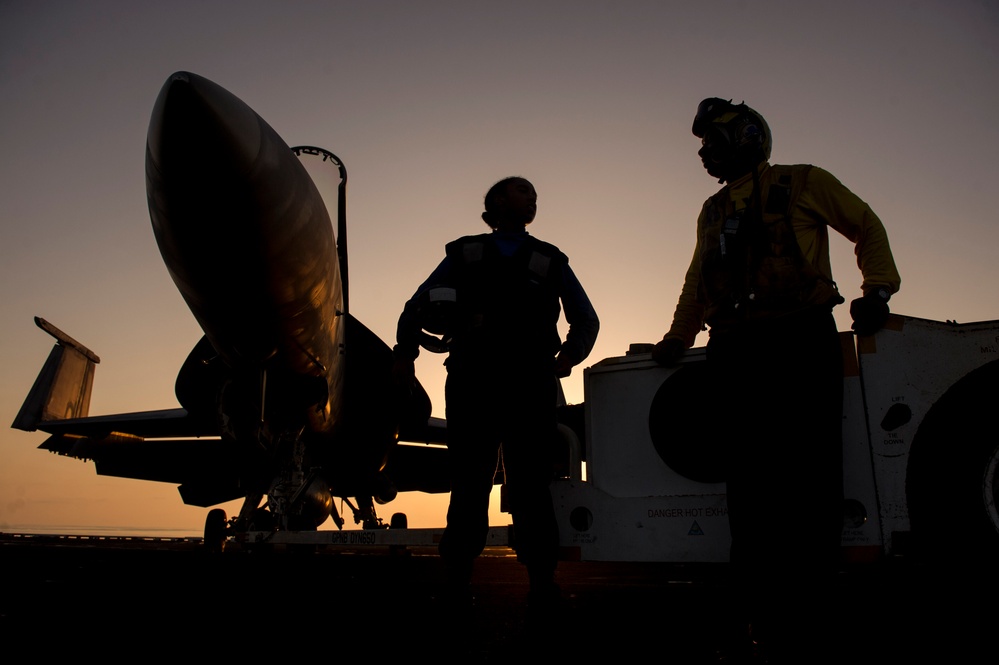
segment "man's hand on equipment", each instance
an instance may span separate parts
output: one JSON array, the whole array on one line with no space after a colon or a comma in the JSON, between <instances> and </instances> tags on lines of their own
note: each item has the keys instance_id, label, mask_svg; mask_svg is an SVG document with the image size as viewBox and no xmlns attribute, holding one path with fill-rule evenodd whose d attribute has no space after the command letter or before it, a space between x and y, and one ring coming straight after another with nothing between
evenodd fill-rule
<instances>
[{"instance_id":1,"label":"man's hand on equipment","mask_svg":"<svg viewBox=\"0 0 999 665\"><path fill-rule=\"evenodd\" d=\"M652 359L657 363L664 366L671 367L676 365L684 354L686 346L682 340L676 337L667 337L655 345L652 351Z\"/></svg>"},{"instance_id":2,"label":"man's hand on equipment","mask_svg":"<svg viewBox=\"0 0 999 665\"><path fill-rule=\"evenodd\" d=\"M869 291L861 298L856 299L851 302L850 313L853 320L852 329L859 335L873 335L884 326L887 321L890 311L888 305L890 294L886 288L876 288Z\"/></svg>"}]
</instances>

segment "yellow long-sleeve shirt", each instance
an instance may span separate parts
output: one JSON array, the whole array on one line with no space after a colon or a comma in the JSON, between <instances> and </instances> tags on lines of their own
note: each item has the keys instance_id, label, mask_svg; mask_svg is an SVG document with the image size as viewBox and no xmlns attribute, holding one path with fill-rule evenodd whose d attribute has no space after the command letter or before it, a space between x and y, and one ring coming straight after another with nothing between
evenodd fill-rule
<instances>
[{"instance_id":1,"label":"yellow long-sleeve shirt","mask_svg":"<svg viewBox=\"0 0 999 665\"><path fill-rule=\"evenodd\" d=\"M832 280L827 227L831 227L855 244L857 263L863 277L862 292L884 287L894 294L899 289L900 281L883 224L868 205L843 185L831 173L813 166L807 172L806 180L790 212L791 224L803 259L831 284ZM697 243L674 314L672 324L665 337L680 338L689 348L705 323L715 329L729 324L712 316L717 312L718 303L707 302L706 290L702 288L702 279L711 278L704 275L701 257L702 243L713 242L717 247L720 224L708 222L707 214L713 200L727 193L726 215L743 209L751 199L753 186L752 174L747 174L724 188L704 205L698 219ZM760 166L759 179L761 190L765 192L776 179L775 171L767 162Z\"/></svg>"}]
</instances>

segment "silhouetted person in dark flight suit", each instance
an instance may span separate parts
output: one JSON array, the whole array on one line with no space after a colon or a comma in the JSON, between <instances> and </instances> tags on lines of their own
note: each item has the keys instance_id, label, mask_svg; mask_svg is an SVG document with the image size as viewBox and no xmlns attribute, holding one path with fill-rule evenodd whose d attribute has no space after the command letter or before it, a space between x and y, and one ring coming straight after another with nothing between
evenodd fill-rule
<instances>
[{"instance_id":1,"label":"silhouetted person in dark flight suit","mask_svg":"<svg viewBox=\"0 0 999 665\"><path fill-rule=\"evenodd\" d=\"M412 381L426 310L447 299L452 309L446 320L448 343L446 407L451 494L446 529L438 550L446 566L449 592L453 599L470 599L468 588L474 559L482 552L488 531L488 503L501 445L518 559L526 565L530 581L529 604L538 608L558 600L558 588L554 583L559 535L550 493L557 431L556 412L557 380L586 358L597 336L599 323L593 308L561 250L528 234L525 227L535 219L538 197L530 181L513 176L497 183L486 193L482 218L493 232L461 238L447 245L444 259L406 305L398 323L395 372L402 381ZM570 328L563 343L556 329L562 303Z\"/></svg>"}]
</instances>

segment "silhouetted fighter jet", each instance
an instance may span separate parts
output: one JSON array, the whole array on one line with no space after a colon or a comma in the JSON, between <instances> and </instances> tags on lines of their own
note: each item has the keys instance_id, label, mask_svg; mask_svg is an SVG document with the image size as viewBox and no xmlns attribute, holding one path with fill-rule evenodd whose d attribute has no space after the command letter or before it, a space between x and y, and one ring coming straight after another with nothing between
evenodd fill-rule
<instances>
[{"instance_id":1,"label":"silhouetted fighter jet","mask_svg":"<svg viewBox=\"0 0 999 665\"><path fill-rule=\"evenodd\" d=\"M391 382L392 353L386 344L348 313L344 209L346 172L332 153L318 151L341 166L338 247L323 199L296 154L248 105L215 83L192 73L179 72L168 78L154 105L147 138L146 163L147 196L154 234L167 269L205 334L181 368L175 387L180 409L87 417L97 355L41 318L35 322L58 340L12 427L28 431L39 429L52 435L39 447L73 457L95 460L98 474L177 483L184 502L205 507L245 496L244 505L231 526L238 529L314 529L332 515L343 526L333 498L345 498L357 521L370 528L379 524L372 501L390 502L399 490L448 491L444 447L397 445L398 439L427 443L444 441L444 422L430 417L430 401L422 387L402 394ZM219 510L210 512L205 534L225 530L226 516Z\"/></svg>"}]
</instances>

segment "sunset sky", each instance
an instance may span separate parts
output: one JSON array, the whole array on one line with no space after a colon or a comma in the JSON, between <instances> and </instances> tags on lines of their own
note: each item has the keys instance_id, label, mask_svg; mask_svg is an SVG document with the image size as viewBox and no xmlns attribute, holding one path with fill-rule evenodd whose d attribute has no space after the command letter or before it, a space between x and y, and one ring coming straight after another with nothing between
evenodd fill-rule
<instances>
[{"instance_id":1,"label":"sunset sky","mask_svg":"<svg viewBox=\"0 0 999 665\"><path fill-rule=\"evenodd\" d=\"M987 0L610 2L342 1L278 2L0 2L0 170L0 357L0 531L47 530L200 533L206 510L183 505L175 486L99 477L91 464L37 452L46 435L7 429L54 342L31 323L35 314L48 319L100 355L91 415L174 407L175 375L201 333L162 264L150 227L144 186L144 145L150 110L165 79L182 69L208 77L246 101L290 144L320 145L342 157L348 170L351 312L390 344L402 305L442 257L445 242L482 230L482 197L491 183L510 174L528 177L539 191L539 214L529 231L564 250L602 320L601 336L587 364L624 353L631 342L655 342L666 331L693 247L696 215L719 185L701 169L689 125L699 100L716 96L747 102L765 116L774 134L773 162L822 165L871 205L886 225L903 282L892 311L924 318L965 322L999 318L999 229L993 188L999 179L999 4ZM380 510L408 512L411 526L443 526L447 498L411 494ZM833 272L847 300L861 295L850 242L833 238ZM440 417L444 415L442 356L422 355L416 367ZM582 367L563 383L570 403L583 401ZM836 310L841 329L850 326L845 306ZM494 511L494 525L509 519Z\"/></svg>"}]
</instances>

